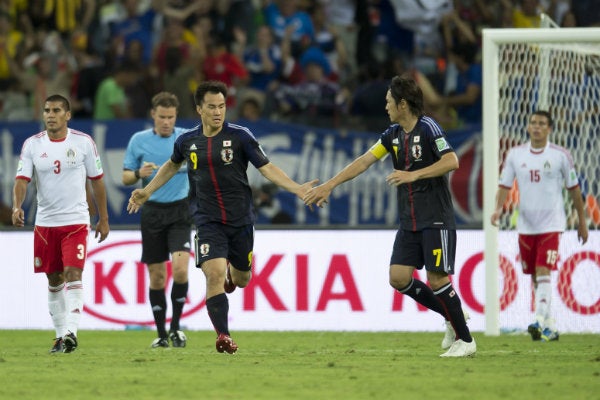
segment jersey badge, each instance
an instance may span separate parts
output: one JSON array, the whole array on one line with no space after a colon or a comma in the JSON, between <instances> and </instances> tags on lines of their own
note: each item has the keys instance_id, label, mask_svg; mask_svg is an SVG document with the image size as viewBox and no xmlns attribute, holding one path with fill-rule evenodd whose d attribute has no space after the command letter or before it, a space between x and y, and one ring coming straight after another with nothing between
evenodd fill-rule
<instances>
[{"instance_id":1,"label":"jersey badge","mask_svg":"<svg viewBox=\"0 0 600 400\"><path fill-rule=\"evenodd\" d=\"M449 149L449 146L445 138L439 138L435 140L435 141L438 151L440 151L440 152L444 150Z\"/></svg>"},{"instance_id":2,"label":"jersey badge","mask_svg":"<svg viewBox=\"0 0 600 400\"><path fill-rule=\"evenodd\" d=\"M422 153L422 148L420 145L416 144L411 147L411 152L412 156L415 161L419 161L421 159Z\"/></svg>"},{"instance_id":3,"label":"jersey badge","mask_svg":"<svg viewBox=\"0 0 600 400\"><path fill-rule=\"evenodd\" d=\"M226 148L221 150L221 158L224 163L229 164L232 162L234 154L233 155L233 150L230 148Z\"/></svg>"},{"instance_id":4,"label":"jersey badge","mask_svg":"<svg viewBox=\"0 0 600 400\"><path fill-rule=\"evenodd\" d=\"M231 147L232 143L231 145L231 140L224 140L223 143L223 147Z\"/></svg>"},{"instance_id":5,"label":"jersey badge","mask_svg":"<svg viewBox=\"0 0 600 400\"><path fill-rule=\"evenodd\" d=\"M209 254L210 249L210 245L207 243L201 243L199 247L199 251L202 256L205 256Z\"/></svg>"},{"instance_id":6,"label":"jersey badge","mask_svg":"<svg viewBox=\"0 0 600 400\"><path fill-rule=\"evenodd\" d=\"M34 264L35 268L39 268L42 267L42 259L39 257L35 257L34 260Z\"/></svg>"},{"instance_id":7,"label":"jersey badge","mask_svg":"<svg viewBox=\"0 0 600 400\"><path fill-rule=\"evenodd\" d=\"M413 141L415 143L419 143L420 141L420 136L414 136Z\"/></svg>"},{"instance_id":8,"label":"jersey badge","mask_svg":"<svg viewBox=\"0 0 600 400\"><path fill-rule=\"evenodd\" d=\"M69 148L66 153L67 163L67 165L71 166L75 166L76 164L76 151L71 148Z\"/></svg>"}]
</instances>

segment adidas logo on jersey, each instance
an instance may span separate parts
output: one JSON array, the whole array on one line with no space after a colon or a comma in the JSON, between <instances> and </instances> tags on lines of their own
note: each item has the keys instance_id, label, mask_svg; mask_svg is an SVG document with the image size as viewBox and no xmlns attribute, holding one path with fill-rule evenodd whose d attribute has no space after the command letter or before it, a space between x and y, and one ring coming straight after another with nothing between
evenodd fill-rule
<instances>
[{"instance_id":1,"label":"adidas logo on jersey","mask_svg":"<svg viewBox=\"0 0 600 400\"><path fill-rule=\"evenodd\" d=\"M190 150L197 150L197 148L195 144L192 144L189 149Z\"/></svg>"}]
</instances>

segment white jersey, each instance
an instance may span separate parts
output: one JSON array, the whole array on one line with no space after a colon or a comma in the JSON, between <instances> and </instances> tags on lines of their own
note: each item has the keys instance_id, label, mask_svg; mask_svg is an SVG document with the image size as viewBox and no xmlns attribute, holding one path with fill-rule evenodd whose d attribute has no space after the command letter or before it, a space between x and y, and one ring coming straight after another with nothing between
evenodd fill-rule
<instances>
[{"instance_id":1,"label":"white jersey","mask_svg":"<svg viewBox=\"0 0 600 400\"><path fill-rule=\"evenodd\" d=\"M520 234L535 234L564 231L566 224L565 205L563 195L563 188L572 189L578 186L578 179L571 156L567 150L549 142L544 149L532 149L530 142L513 148L508 152L500 178L500 186L510 189L516 177L519 193L519 211L517 225Z\"/></svg>"},{"instance_id":2,"label":"white jersey","mask_svg":"<svg viewBox=\"0 0 600 400\"><path fill-rule=\"evenodd\" d=\"M29 181L35 176L37 195L37 209L35 225L50 227L78 224L89 224L90 218L86 196L86 178L99 179L103 176L102 164L93 140L89 135L69 128L65 139L55 141L50 139L46 130L28 138L23 145L15 178Z\"/></svg>"}]
</instances>

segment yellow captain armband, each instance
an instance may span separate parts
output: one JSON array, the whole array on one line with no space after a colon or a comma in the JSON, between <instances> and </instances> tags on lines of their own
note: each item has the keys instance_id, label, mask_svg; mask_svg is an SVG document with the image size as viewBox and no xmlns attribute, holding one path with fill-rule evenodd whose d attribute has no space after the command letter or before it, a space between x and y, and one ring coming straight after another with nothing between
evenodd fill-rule
<instances>
[{"instance_id":1,"label":"yellow captain armband","mask_svg":"<svg viewBox=\"0 0 600 400\"><path fill-rule=\"evenodd\" d=\"M381 140L378 140L369 150L377 159L381 159L388 155L388 150L382 145Z\"/></svg>"}]
</instances>

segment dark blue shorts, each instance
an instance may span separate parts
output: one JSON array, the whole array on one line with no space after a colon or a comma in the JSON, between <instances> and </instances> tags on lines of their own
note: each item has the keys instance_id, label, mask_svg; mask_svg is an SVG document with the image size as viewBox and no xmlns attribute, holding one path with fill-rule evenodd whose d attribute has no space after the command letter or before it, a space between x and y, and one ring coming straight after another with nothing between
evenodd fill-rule
<instances>
[{"instance_id":1,"label":"dark blue shorts","mask_svg":"<svg viewBox=\"0 0 600 400\"><path fill-rule=\"evenodd\" d=\"M190 240L191 236L192 223L189 211L189 205L187 199L177 201L168 203L146 202L141 210L142 255L141 260L147 264L160 263L169 260L171 253L179 251L191 252L191 246Z\"/></svg>"},{"instance_id":2,"label":"dark blue shorts","mask_svg":"<svg viewBox=\"0 0 600 400\"><path fill-rule=\"evenodd\" d=\"M247 225L240 227L233 227L217 223L209 223L203 225L197 226L195 241L196 249L196 265L199 269L204 261L216 258L224 258L228 259L232 266L237 269L243 271L251 271L254 237L254 229L253 225Z\"/></svg>"},{"instance_id":3,"label":"dark blue shorts","mask_svg":"<svg viewBox=\"0 0 600 400\"><path fill-rule=\"evenodd\" d=\"M390 265L394 264L411 266L421 270L424 266L427 271L438 272L444 272L449 275L454 274L454 269L456 246L456 230L424 229L426 230L416 232L404 230L399 230L396 235L391 258Z\"/></svg>"}]
</instances>

